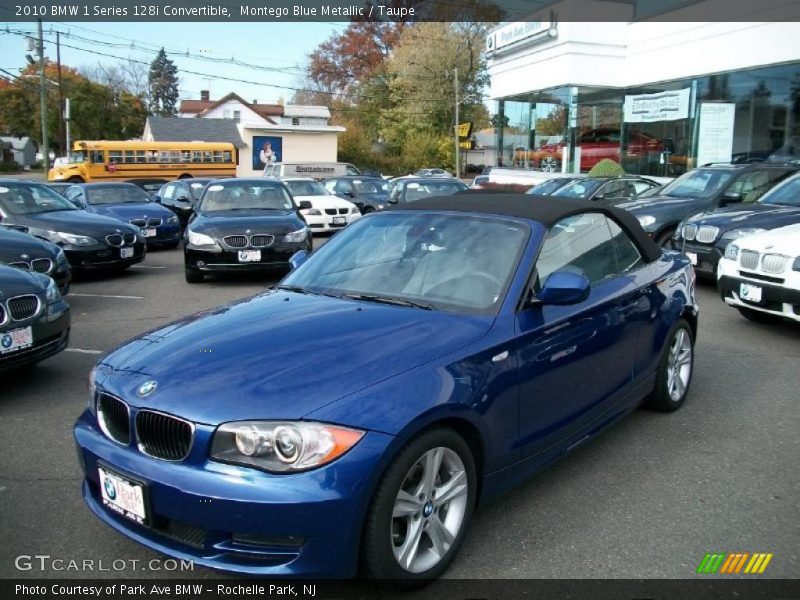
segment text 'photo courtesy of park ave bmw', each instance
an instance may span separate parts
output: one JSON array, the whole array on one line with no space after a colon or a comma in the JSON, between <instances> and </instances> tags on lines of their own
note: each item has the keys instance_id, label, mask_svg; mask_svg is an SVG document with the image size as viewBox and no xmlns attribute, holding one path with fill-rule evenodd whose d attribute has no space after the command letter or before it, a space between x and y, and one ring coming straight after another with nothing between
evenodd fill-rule
<instances>
[{"instance_id":1,"label":"text 'photo courtesy of park ave bmw'","mask_svg":"<svg viewBox=\"0 0 800 600\"><path fill-rule=\"evenodd\" d=\"M50 0L29 4L2 1L0 15L0 592L5 598L408 598L579 598L745 599L800 598L800 5L782 0L313 0L144 3L127 0Z\"/></svg>"}]
</instances>

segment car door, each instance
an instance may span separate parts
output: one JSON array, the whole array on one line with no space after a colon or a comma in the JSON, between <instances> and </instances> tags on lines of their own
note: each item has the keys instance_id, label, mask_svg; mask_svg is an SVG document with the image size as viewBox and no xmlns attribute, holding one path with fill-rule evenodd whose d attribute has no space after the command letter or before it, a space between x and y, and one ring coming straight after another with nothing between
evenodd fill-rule
<instances>
[{"instance_id":1,"label":"car door","mask_svg":"<svg viewBox=\"0 0 800 600\"><path fill-rule=\"evenodd\" d=\"M551 273L565 271L585 275L591 284L589 298L577 304L564 306L545 306L532 302L517 313L517 352L520 392L520 445L525 456L531 456L560 444L575 444L618 407L632 387L632 371L637 342L637 322L646 306L645 292L636 287L629 271L642 265L629 257L622 263L613 234L621 229L607 217L599 213L586 213L563 219L551 227L542 246L532 278L532 294L536 294Z\"/></svg>"}]
</instances>

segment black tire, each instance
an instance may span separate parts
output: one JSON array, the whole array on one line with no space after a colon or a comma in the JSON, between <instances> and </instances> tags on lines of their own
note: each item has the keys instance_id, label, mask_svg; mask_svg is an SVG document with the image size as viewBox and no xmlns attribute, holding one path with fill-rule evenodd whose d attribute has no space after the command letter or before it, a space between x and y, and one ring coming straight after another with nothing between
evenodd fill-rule
<instances>
[{"instance_id":1,"label":"black tire","mask_svg":"<svg viewBox=\"0 0 800 600\"><path fill-rule=\"evenodd\" d=\"M182 174L176 179L181 180L186 179L193 178L193 176L189 174Z\"/></svg>"},{"instance_id":2,"label":"black tire","mask_svg":"<svg viewBox=\"0 0 800 600\"><path fill-rule=\"evenodd\" d=\"M471 451L464 439L451 429L439 428L424 432L413 439L399 452L383 475L370 504L364 525L362 545L362 563L368 576L380 580L391 580L395 586L411 589L422 586L441 575L449 566L461 547L470 523L476 499L477 481L475 462ZM410 572L400 565L394 555L392 534L394 505L399 492L410 471L425 453L436 448L444 448L453 451L462 461L466 475L467 491L466 507L460 527L449 548L441 559L430 569L417 573Z\"/></svg>"},{"instance_id":3,"label":"black tire","mask_svg":"<svg viewBox=\"0 0 800 600\"><path fill-rule=\"evenodd\" d=\"M667 249L672 249L671 241L673 236L675 232L675 229L668 229L661 232L656 236L654 241L659 247Z\"/></svg>"},{"instance_id":4,"label":"black tire","mask_svg":"<svg viewBox=\"0 0 800 600\"><path fill-rule=\"evenodd\" d=\"M204 281L204 277L203 273L198 270L189 267L185 267L185 278L186 282L192 284L201 283Z\"/></svg>"},{"instance_id":5,"label":"black tire","mask_svg":"<svg viewBox=\"0 0 800 600\"><path fill-rule=\"evenodd\" d=\"M659 363L654 390L647 400L646 404L650 408L660 412L672 412L678 410L683 404L689 392L694 369L694 339L691 327L686 320L680 319L672 328L666 340ZM687 336L690 350L690 356L688 380L680 397L676 398L670 393L670 377L672 349L681 331Z\"/></svg>"},{"instance_id":6,"label":"black tire","mask_svg":"<svg viewBox=\"0 0 800 600\"><path fill-rule=\"evenodd\" d=\"M778 316L743 307L737 307L738 310L743 317L753 322L764 324L773 324L781 322L782 318Z\"/></svg>"},{"instance_id":7,"label":"black tire","mask_svg":"<svg viewBox=\"0 0 800 600\"><path fill-rule=\"evenodd\" d=\"M371 213L375 212L376 209L370 206L367 206L361 211L362 215L370 214Z\"/></svg>"},{"instance_id":8,"label":"black tire","mask_svg":"<svg viewBox=\"0 0 800 600\"><path fill-rule=\"evenodd\" d=\"M71 183L76 184L84 183L84 179L82 177L78 176L74 176L69 178L68 177L67 183Z\"/></svg>"}]
</instances>

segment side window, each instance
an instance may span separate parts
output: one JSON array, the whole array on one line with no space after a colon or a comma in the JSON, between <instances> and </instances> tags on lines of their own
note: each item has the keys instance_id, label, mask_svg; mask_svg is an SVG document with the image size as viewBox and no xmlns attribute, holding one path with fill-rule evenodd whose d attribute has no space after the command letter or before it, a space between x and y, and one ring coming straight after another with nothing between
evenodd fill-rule
<instances>
[{"instance_id":1,"label":"side window","mask_svg":"<svg viewBox=\"0 0 800 600\"><path fill-rule=\"evenodd\" d=\"M349 194L351 191L351 187L348 181L338 181L335 186L334 191L336 193Z\"/></svg>"},{"instance_id":2,"label":"side window","mask_svg":"<svg viewBox=\"0 0 800 600\"><path fill-rule=\"evenodd\" d=\"M170 200L175 197L176 188L175 184L166 184L162 189L162 195L161 193L162 200Z\"/></svg>"},{"instance_id":3,"label":"side window","mask_svg":"<svg viewBox=\"0 0 800 600\"><path fill-rule=\"evenodd\" d=\"M633 192L637 195L646 191L654 187L656 187L646 181L640 180L635 180L630 182L633 188Z\"/></svg>"},{"instance_id":4,"label":"side window","mask_svg":"<svg viewBox=\"0 0 800 600\"><path fill-rule=\"evenodd\" d=\"M552 226L545 239L536 265L540 286L554 271L564 271L584 275L593 285L613 278L641 264L641 256L629 236L615 223L600 213L585 213L563 219Z\"/></svg>"},{"instance_id":5,"label":"side window","mask_svg":"<svg viewBox=\"0 0 800 600\"><path fill-rule=\"evenodd\" d=\"M594 196L598 197L602 197L607 199L627 196L627 182L621 180L619 181L612 181L603 185Z\"/></svg>"},{"instance_id":6,"label":"side window","mask_svg":"<svg viewBox=\"0 0 800 600\"><path fill-rule=\"evenodd\" d=\"M94 150L89 152L90 163L101 164L105 162L104 151L100 150Z\"/></svg>"},{"instance_id":7,"label":"side window","mask_svg":"<svg viewBox=\"0 0 800 600\"><path fill-rule=\"evenodd\" d=\"M65 197L70 200L74 200L76 198L81 195L81 190L79 187L75 186L76 187L72 187L68 188L65 194Z\"/></svg>"},{"instance_id":8,"label":"side window","mask_svg":"<svg viewBox=\"0 0 800 600\"><path fill-rule=\"evenodd\" d=\"M335 189L336 184L337 185L338 181L334 180L329 180L324 183L324 186L329 192L334 193Z\"/></svg>"},{"instance_id":9,"label":"side window","mask_svg":"<svg viewBox=\"0 0 800 600\"><path fill-rule=\"evenodd\" d=\"M741 201L747 203L752 203L756 201L767 191L782 179L786 175L786 171L776 170L759 170L749 173L734 181L725 193L726 196L737 195L741 197Z\"/></svg>"}]
</instances>

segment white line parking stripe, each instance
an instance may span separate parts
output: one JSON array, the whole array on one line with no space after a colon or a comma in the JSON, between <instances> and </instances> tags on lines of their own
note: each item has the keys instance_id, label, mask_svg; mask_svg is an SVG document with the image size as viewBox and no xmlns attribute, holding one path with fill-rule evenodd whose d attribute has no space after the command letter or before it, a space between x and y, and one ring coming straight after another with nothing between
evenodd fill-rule
<instances>
[{"instance_id":1,"label":"white line parking stripe","mask_svg":"<svg viewBox=\"0 0 800 600\"><path fill-rule=\"evenodd\" d=\"M163 269L167 267L163 266L143 265L133 265L129 268L151 269Z\"/></svg>"},{"instance_id":2,"label":"white line parking stripe","mask_svg":"<svg viewBox=\"0 0 800 600\"><path fill-rule=\"evenodd\" d=\"M76 297L94 297L99 298L122 299L143 299L144 297L137 296L121 295L114 295L92 294L70 293L69 296Z\"/></svg>"},{"instance_id":3,"label":"white line parking stripe","mask_svg":"<svg viewBox=\"0 0 800 600\"><path fill-rule=\"evenodd\" d=\"M68 348L64 351L68 352L72 352L86 354L91 354L93 355L98 354L102 354L103 352L104 351L96 350L85 349L75 348Z\"/></svg>"}]
</instances>

